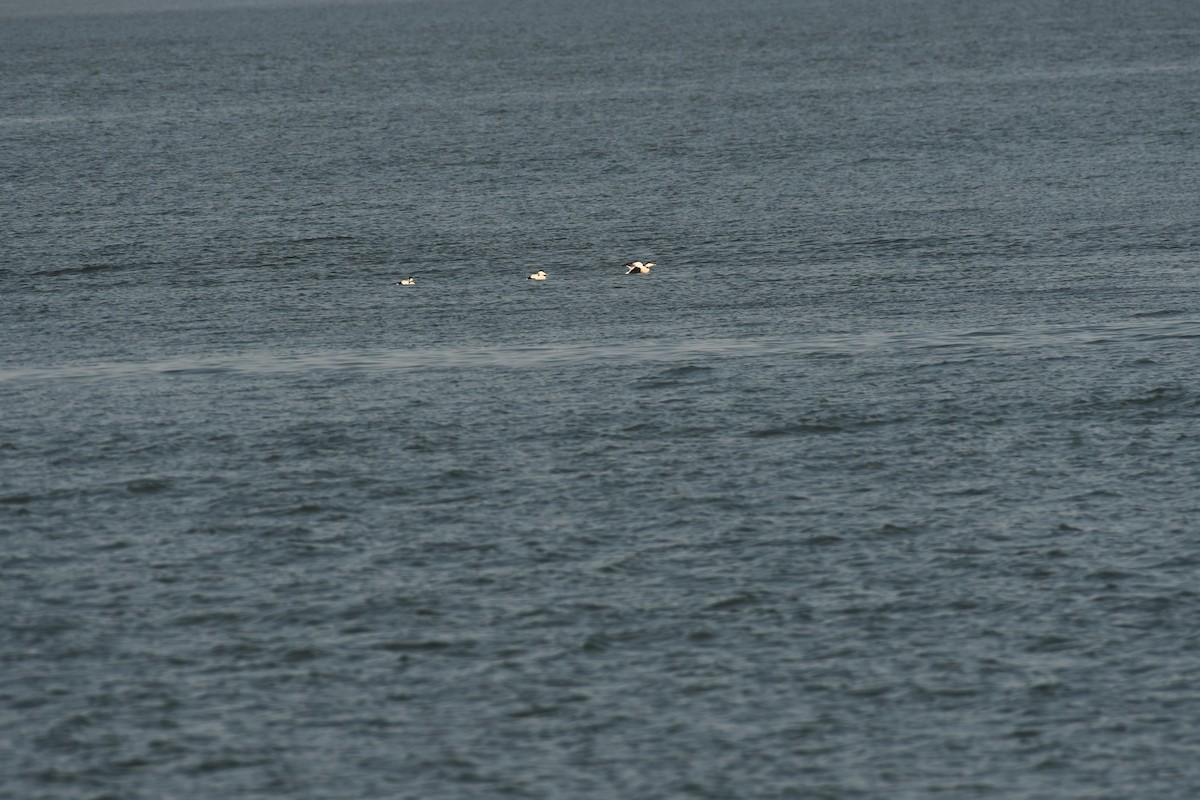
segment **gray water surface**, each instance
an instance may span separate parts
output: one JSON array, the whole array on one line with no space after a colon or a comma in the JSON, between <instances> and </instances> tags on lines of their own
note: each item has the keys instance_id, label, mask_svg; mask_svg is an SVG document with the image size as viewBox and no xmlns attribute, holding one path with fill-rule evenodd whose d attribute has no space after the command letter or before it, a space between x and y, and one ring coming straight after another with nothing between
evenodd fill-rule
<instances>
[{"instance_id":1,"label":"gray water surface","mask_svg":"<svg viewBox=\"0 0 1200 800\"><path fill-rule=\"evenodd\" d=\"M1196 629L1200 499L1197 84L1200 77L1200 9L1189 2L1107 3L645 2L124 3L103 8L60 0L0 7L0 665L0 796L16 798L1075 798L1194 798L1200 790L1200 641ZM649 276L624 276L629 259L657 261Z\"/></svg>"}]
</instances>

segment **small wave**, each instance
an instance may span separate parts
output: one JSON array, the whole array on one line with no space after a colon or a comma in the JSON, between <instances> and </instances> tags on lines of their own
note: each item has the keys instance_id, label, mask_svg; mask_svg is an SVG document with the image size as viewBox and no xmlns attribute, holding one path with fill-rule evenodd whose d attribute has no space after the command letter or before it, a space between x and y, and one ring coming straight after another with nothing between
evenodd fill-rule
<instances>
[{"instance_id":1,"label":"small wave","mask_svg":"<svg viewBox=\"0 0 1200 800\"><path fill-rule=\"evenodd\" d=\"M910 157L898 156L870 155L856 159L850 163L855 166L874 164L911 163L914 159Z\"/></svg>"},{"instance_id":2,"label":"small wave","mask_svg":"<svg viewBox=\"0 0 1200 800\"><path fill-rule=\"evenodd\" d=\"M470 640L454 641L439 639L426 639L417 641L405 640L393 640L382 642L374 645L374 649L392 653L441 653L451 655L465 655L474 651L476 643Z\"/></svg>"},{"instance_id":3,"label":"small wave","mask_svg":"<svg viewBox=\"0 0 1200 800\"><path fill-rule=\"evenodd\" d=\"M188 367L168 368L161 370L162 374L175 375L195 375L218 374L234 371L227 365L199 365L192 367Z\"/></svg>"},{"instance_id":4,"label":"small wave","mask_svg":"<svg viewBox=\"0 0 1200 800\"><path fill-rule=\"evenodd\" d=\"M738 610L747 606L751 606L761 603L761 598L753 592L743 592L712 601L705 606L706 611L719 611Z\"/></svg>"},{"instance_id":5,"label":"small wave","mask_svg":"<svg viewBox=\"0 0 1200 800\"><path fill-rule=\"evenodd\" d=\"M183 773L191 775L206 775L211 773L265 766L270 763L270 759L260 758L250 758L230 756L218 756L204 759L192 765L183 767Z\"/></svg>"},{"instance_id":6,"label":"small wave","mask_svg":"<svg viewBox=\"0 0 1200 800\"><path fill-rule=\"evenodd\" d=\"M896 236L889 237L883 236L849 240L834 244L835 249L844 249L856 252L887 254L914 253L933 254L959 254L1002 253L1025 247L1025 243L1008 241L989 233L966 233L958 235L945 235L912 237Z\"/></svg>"},{"instance_id":7,"label":"small wave","mask_svg":"<svg viewBox=\"0 0 1200 800\"><path fill-rule=\"evenodd\" d=\"M318 235L297 237L289 241L293 243L302 244L318 243L333 241L354 241L355 237L350 235L340 234L333 234L329 235Z\"/></svg>"},{"instance_id":8,"label":"small wave","mask_svg":"<svg viewBox=\"0 0 1200 800\"><path fill-rule=\"evenodd\" d=\"M837 424L816 422L818 423L797 423L779 426L773 426L754 430L749 432L749 436L756 438L771 438L776 437L809 434L840 433L844 431L843 427Z\"/></svg>"},{"instance_id":9,"label":"small wave","mask_svg":"<svg viewBox=\"0 0 1200 800\"><path fill-rule=\"evenodd\" d=\"M1128 405L1137 407L1182 405L1192 407L1200 405L1200 400L1181 386L1174 386L1170 387L1156 387L1143 394L1127 398L1123 402Z\"/></svg>"},{"instance_id":10,"label":"small wave","mask_svg":"<svg viewBox=\"0 0 1200 800\"><path fill-rule=\"evenodd\" d=\"M107 273L123 271L137 267L137 264L127 263L90 263L76 266L54 268L37 273L42 277L58 277L74 275L86 275L100 273Z\"/></svg>"},{"instance_id":11,"label":"small wave","mask_svg":"<svg viewBox=\"0 0 1200 800\"><path fill-rule=\"evenodd\" d=\"M685 385L694 384L712 374L714 370L713 366L701 365L686 365L677 367L672 367L653 375L642 377L633 382L633 386L640 390L675 387Z\"/></svg>"},{"instance_id":12,"label":"small wave","mask_svg":"<svg viewBox=\"0 0 1200 800\"><path fill-rule=\"evenodd\" d=\"M1142 388L1135 393L1121 396L1100 396L1074 403L1071 410L1076 415L1086 417L1096 413L1104 415L1122 415L1133 413L1150 418L1179 413L1188 415L1200 409L1200 394L1181 385Z\"/></svg>"},{"instance_id":13,"label":"small wave","mask_svg":"<svg viewBox=\"0 0 1200 800\"><path fill-rule=\"evenodd\" d=\"M79 117L71 115L49 115L45 116L28 116L0 117L0 127L10 127L32 125L49 125L65 123L70 123L79 121Z\"/></svg>"},{"instance_id":14,"label":"small wave","mask_svg":"<svg viewBox=\"0 0 1200 800\"><path fill-rule=\"evenodd\" d=\"M677 378L697 374L709 373L713 371L713 367L700 365L686 365L678 367L674 367L665 371L663 375Z\"/></svg>"},{"instance_id":15,"label":"small wave","mask_svg":"<svg viewBox=\"0 0 1200 800\"><path fill-rule=\"evenodd\" d=\"M126 488L129 492L137 494L143 494L156 493L165 490L171 486L171 482L165 479L151 478L143 478L130 481L126 483Z\"/></svg>"},{"instance_id":16,"label":"small wave","mask_svg":"<svg viewBox=\"0 0 1200 800\"><path fill-rule=\"evenodd\" d=\"M798 421L751 430L748 435L754 438L766 438L814 434L851 433L887 425L906 422L906 418L851 418L841 419L834 417Z\"/></svg>"}]
</instances>

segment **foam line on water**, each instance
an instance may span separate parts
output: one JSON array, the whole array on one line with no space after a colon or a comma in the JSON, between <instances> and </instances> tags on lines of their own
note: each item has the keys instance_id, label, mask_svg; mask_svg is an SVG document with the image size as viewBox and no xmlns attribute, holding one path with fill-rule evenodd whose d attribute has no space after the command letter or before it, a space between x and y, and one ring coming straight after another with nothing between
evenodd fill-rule
<instances>
[{"instance_id":1,"label":"foam line on water","mask_svg":"<svg viewBox=\"0 0 1200 800\"><path fill-rule=\"evenodd\" d=\"M184 358L152 361L0 368L0 381L84 379L117 379L148 375L255 374L309 373L323 371L371 371L479 368L528 368L559 364L641 362L779 356L806 357L852 357L871 353L934 352L973 352L1064 347L1083 345L1139 345L1200 337L1200 321L1144 319L1140 321L1091 325L1054 325L1023 329L1006 327L969 330L824 334L791 338L647 340L628 342L475 346L288 354L258 352L216 357Z\"/></svg>"}]
</instances>

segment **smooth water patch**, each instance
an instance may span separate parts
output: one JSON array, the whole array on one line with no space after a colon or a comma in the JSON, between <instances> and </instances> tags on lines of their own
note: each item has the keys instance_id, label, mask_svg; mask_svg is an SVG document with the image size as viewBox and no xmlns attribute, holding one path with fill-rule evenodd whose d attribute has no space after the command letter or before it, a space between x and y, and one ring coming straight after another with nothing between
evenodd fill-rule
<instances>
[{"instance_id":1,"label":"smooth water patch","mask_svg":"<svg viewBox=\"0 0 1200 800\"><path fill-rule=\"evenodd\" d=\"M1098 345L1154 347L1174 341L1200 338L1200 321L1163 319L1148 315L1139 321L1096 325L1058 325L1022 329L1010 327L968 330L826 334L792 338L647 340L593 344L498 345L489 347L409 348L355 352L304 353L255 353L209 358L183 358L144 362L123 362L0 369L0 382L70 379L110 379L152 375L263 374L458 369L478 367L530 368L546 365L607 364L647 362L703 362L735 358L788 357L838 358L872 354L972 353L1056 349Z\"/></svg>"}]
</instances>

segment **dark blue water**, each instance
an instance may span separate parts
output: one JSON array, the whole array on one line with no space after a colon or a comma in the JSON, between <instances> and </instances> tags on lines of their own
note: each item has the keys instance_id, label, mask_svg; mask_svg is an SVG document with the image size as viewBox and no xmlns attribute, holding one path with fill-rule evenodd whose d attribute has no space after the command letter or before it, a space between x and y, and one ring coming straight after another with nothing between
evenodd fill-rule
<instances>
[{"instance_id":1,"label":"dark blue water","mask_svg":"<svg viewBox=\"0 0 1200 800\"><path fill-rule=\"evenodd\" d=\"M0 6L0 790L2 798L1193 798L1200 794L1200 291L1200 6L1189 2L700 1L317 3L8 1ZM655 260L649 276L623 275L630 259Z\"/></svg>"}]
</instances>

